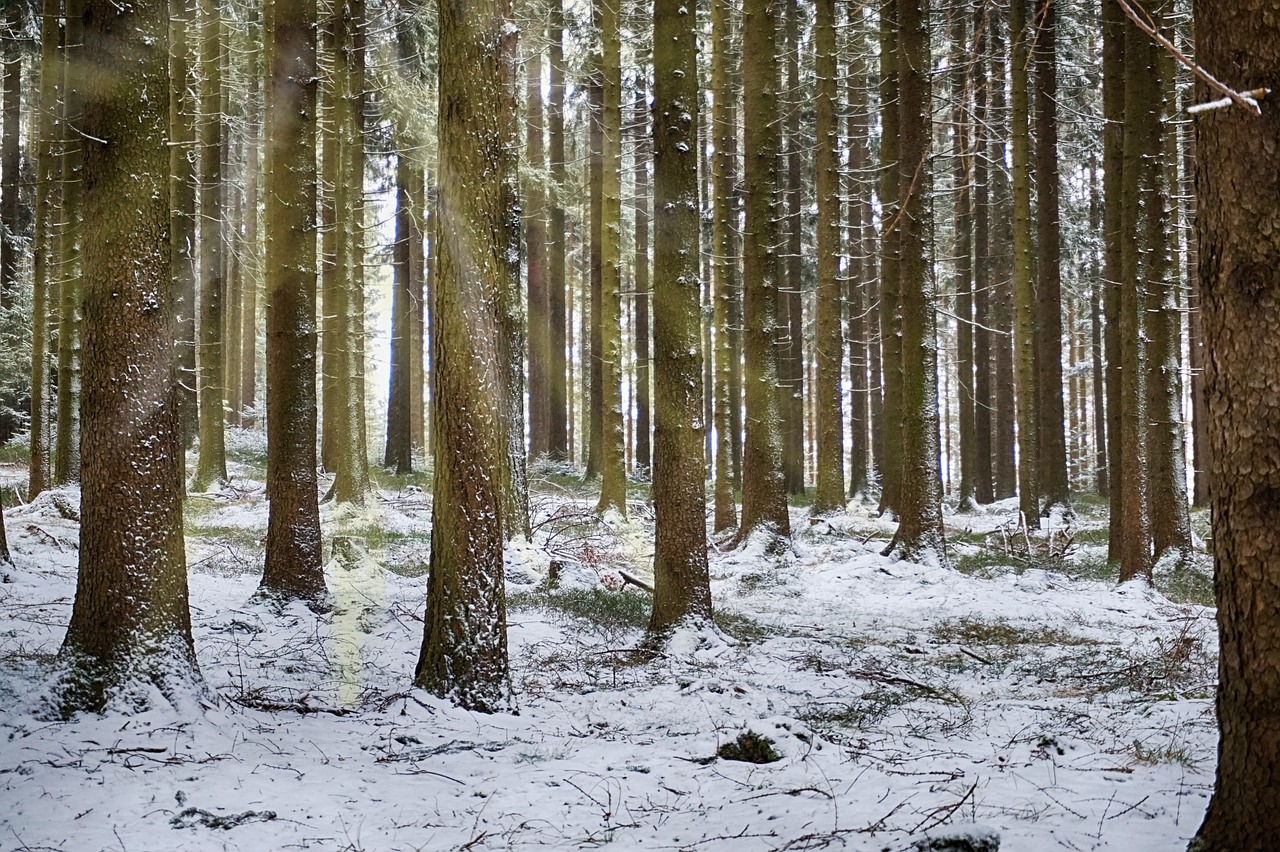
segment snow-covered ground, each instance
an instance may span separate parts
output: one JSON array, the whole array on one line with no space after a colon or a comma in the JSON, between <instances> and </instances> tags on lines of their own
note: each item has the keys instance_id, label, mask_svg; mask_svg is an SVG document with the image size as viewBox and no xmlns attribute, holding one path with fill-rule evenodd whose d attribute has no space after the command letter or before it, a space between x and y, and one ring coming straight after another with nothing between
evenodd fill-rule
<instances>
[{"instance_id":1,"label":"snow-covered ground","mask_svg":"<svg viewBox=\"0 0 1280 852\"><path fill-rule=\"evenodd\" d=\"M933 836L965 832L999 835L1001 850L1181 849L1198 827L1212 784L1215 746L1212 694L1217 637L1212 609L1166 596L1138 585L1118 588L1101 565L1101 519L1084 511L1076 528L1053 538L1065 559L1046 554L1044 537L1029 539L1036 554L1022 558L1028 539L1007 523L1016 507L1005 502L980 514L948 516L954 569L891 562L879 555L893 525L855 505L846 517L812 524L798 508L791 552L769 556L754 540L738 552L712 553L713 592L723 632L677 635L662 656L637 649L647 616L647 593L619 587L616 569L643 572L652 542L652 510L637 502L629 525L586 523L588 503L571 490L546 487L537 494L535 543L513 550L508 563L511 657L520 715L475 715L409 687L422 636L429 499L420 489L395 490L362 512L325 510L326 531L364 539L327 567L335 611L319 616L298 605L281 613L247 603L257 584L266 513L261 483L239 479L236 490L192 497L188 513L191 602L208 709L199 719L158 710L139 716L82 717L66 724L33 719L29 712L70 616L75 580L78 494L47 494L5 514L15 564L0 582L0 849L135 850L469 850L611 846L616 849L748 850L907 850ZM773 764L716 759L717 749L746 731L769 737L782 758ZM1203 599L1204 578L1182 571L1160 587L1181 600ZM543 584L550 554L565 562L558 590Z\"/></svg>"}]
</instances>

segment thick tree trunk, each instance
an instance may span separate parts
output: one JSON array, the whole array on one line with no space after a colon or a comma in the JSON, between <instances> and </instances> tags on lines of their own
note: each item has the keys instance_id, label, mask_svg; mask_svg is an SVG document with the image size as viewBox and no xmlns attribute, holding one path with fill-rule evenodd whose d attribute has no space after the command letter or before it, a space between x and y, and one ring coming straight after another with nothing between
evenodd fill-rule
<instances>
[{"instance_id":1,"label":"thick tree trunk","mask_svg":"<svg viewBox=\"0 0 1280 852\"><path fill-rule=\"evenodd\" d=\"M1197 852L1261 852L1274 849L1280 833L1280 808L1274 807L1280 775L1280 650L1280 508L1276 490L1280 477L1280 400L1274 381L1280 370L1280 333L1275 320L1280 303L1280 187L1275 180L1280 132L1280 21L1270 0L1196 0L1197 62L1219 73L1235 89L1269 88L1272 94L1260 101L1260 116L1236 105L1196 116L1197 235L1205 344L1212 491L1213 547L1220 648L1216 707L1220 733L1215 789L1203 823L1190 847ZM1195 99L1200 103L1220 96L1198 82Z\"/></svg>"},{"instance_id":2,"label":"thick tree trunk","mask_svg":"<svg viewBox=\"0 0 1280 852\"><path fill-rule=\"evenodd\" d=\"M550 69L548 116L549 132L549 163L552 181L552 195L550 201L548 241L548 367L549 379L548 404L549 452L552 458L563 461L570 458L568 439L570 424L567 414L569 384L567 379L566 346L567 325L566 302L568 287L565 258L567 225L564 194L567 190L566 177L564 123L564 77L563 36L564 14L561 0L550 0L548 30Z\"/></svg>"},{"instance_id":3,"label":"thick tree trunk","mask_svg":"<svg viewBox=\"0 0 1280 852\"><path fill-rule=\"evenodd\" d=\"M654 319L655 425L653 494L655 510L654 604L649 628L651 637L660 637L682 622L710 623L711 607L706 541L704 471L701 458L703 403L700 380L703 360L698 276L700 255L696 142L699 101L695 15L677 12L682 0L654 0L654 209L668 212L655 220Z\"/></svg>"},{"instance_id":4,"label":"thick tree trunk","mask_svg":"<svg viewBox=\"0 0 1280 852\"><path fill-rule=\"evenodd\" d=\"M269 106L266 115L266 253L264 269L267 289L267 418L269 511L265 566L259 594L282 600L301 599L317 606L326 602L316 471L316 244L315 221L317 178L315 166L317 78L316 0L292 0L275 4L269 12L265 36L268 42Z\"/></svg>"},{"instance_id":5,"label":"thick tree trunk","mask_svg":"<svg viewBox=\"0 0 1280 852\"><path fill-rule=\"evenodd\" d=\"M526 181L525 240L526 245L528 340L529 460L536 460L549 452L548 400L549 332L546 270L547 256L546 202L541 175L546 170L544 135L542 86L543 72L542 44L538 39L540 28L534 27L534 42L525 46L526 133L525 138L526 165L534 179Z\"/></svg>"},{"instance_id":6,"label":"thick tree trunk","mask_svg":"<svg viewBox=\"0 0 1280 852\"><path fill-rule=\"evenodd\" d=\"M780 271L778 267L777 202L779 145L776 59L778 43L779 0L746 0L743 10L744 140L744 188L745 204L744 257L744 331L745 441L743 455L743 501L738 540L743 541L755 528L769 524L776 535L789 537L790 527L782 465L781 400L776 339L780 332L777 311Z\"/></svg>"},{"instance_id":7,"label":"thick tree trunk","mask_svg":"<svg viewBox=\"0 0 1280 852\"><path fill-rule=\"evenodd\" d=\"M87 69L82 129L84 133L84 388L82 396L82 515L79 570L73 613L59 659L61 670L49 703L53 714L61 716L118 706L134 713L158 694L187 713L196 712L199 678L192 641L182 523L182 449L179 430L168 253L168 112L166 99L144 96L168 91L168 11L164 0L141 0L125 6L106 0L86 0L83 60Z\"/></svg>"},{"instance_id":8,"label":"thick tree trunk","mask_svg":"<svg viewBox=\"0 0 1280 852\"><path fill-rule=\"evenodd\" d=\"M880 512L895 514L899 508L899 493L902 465L902 447L897 427L902 421L902 343L900 335L901 301L899 264L900 246L899 170L900 124L900 103L898 55L898 34L896 0L881 0L879 20L880 76L880 179L881 221L879 321L883 399L881 439L882 443Z\"/></svg>"},{"instance_id":9,"label":"thick tree trunk","mask_svg":"<svg viewBox=\"0 0 1280 852\"><path fill-rule=\"evenodd\" d=\"M506 517L502 482L508 444L506 403L492 389L504 388L502 291L517 287L508 253L518 238L518 216L507 200L515 200L515 29L508 0L439 0L439 189L440 233L452 236L439 244L432 317L435 467L429 585L423 643L414 683L474 711L492 712L510 709L513 704L508 668L503 560L505 527L516 520Z\"/></svg>"}]
</instances>

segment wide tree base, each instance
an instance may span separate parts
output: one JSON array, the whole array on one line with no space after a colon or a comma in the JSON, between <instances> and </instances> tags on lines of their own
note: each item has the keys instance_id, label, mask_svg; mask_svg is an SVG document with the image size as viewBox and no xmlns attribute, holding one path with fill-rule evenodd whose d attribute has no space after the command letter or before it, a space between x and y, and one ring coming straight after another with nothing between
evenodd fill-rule
<instances>
[{"instance_id":1,"label":"wide tree base","mask_svg":"<svg viewBox=\"0 0 1280 852\"><path fill-rule=\"evenodd\" d=\"M109 660L81 652L63 649L55 665L55 671L44 692L36 700L32 715L49 720L67 720L79 713L114 714L134 714L168 707L183 717L200 716L210 696L195 661L177 638L172 643L134 651L120 658Z\"/></svg>"}]
</instances>

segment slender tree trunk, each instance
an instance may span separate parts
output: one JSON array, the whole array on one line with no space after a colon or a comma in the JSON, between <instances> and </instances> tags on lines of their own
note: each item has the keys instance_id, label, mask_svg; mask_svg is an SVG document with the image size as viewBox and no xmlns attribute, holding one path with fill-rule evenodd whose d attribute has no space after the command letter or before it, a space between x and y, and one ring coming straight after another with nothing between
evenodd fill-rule
<instances>
[{"instance_id":1,"label":"slender tree trunk","mask_svg":"<svg viewBox=\"0 0 1280 852\"><path fill-rule=\"evenodd\" d=\"M839 254L841 250L840 191L838 166L837 87L835 0L817 0L814 39L817 78L816 107L818 225L817 230L818 282L816 312L817 382L814 390L817 432L816 494L812 510L815 515L837 510L844 507L843 418L841 394L843 350L841 323L841 282L839 276Z\"/></svg>"},{"instance_id":2,"label":"slender tree trunk","mask_svg":"<svg viewBox=\"0 0 1280 852\"><path fill-rule=\"evenodd\" d=\"M585 478L591 481L602 474L603 409L604 405L602 334L603 286L604 172L605 146L604 123L603 45L593 35L589 54L590 74L587 82L588 102L590 111L589 146L590 156L588 166L590 224L589 287L589 306L584 305L585 331L580 340L586 346L582 356L586 373L586 393L584 397L586 428L584 432L586 452ZM603 0L592 0L592 24L597 33L602 29L600 21Z\"/></svg>"},{"instance_id":3,"label":"slender tree trunk","mask_svg":"<svg viewBox=\"0 0 1280 852\"><path fill-rule=\"evenodd\" d=\"M245 233L242 242L242 268L244 272L242 291L242 325L238 343L240 347L240 385L236 393L242 426L248 427L255 424L251 413L256 406L258 314L258 295L259 283L263 278L263 260L258 211L261 196L261 178L260 153L262 144L261 127L263 103L261 97L261 78L255 73L250 75L249 97L246 107L248 114L246 126L246 165L244 221ZM256 54L262 52L255 45L252 51Z\"/></svg>"},{"instance_id":4,"label":"slender tree trunk","mask_svg":"<svg viewBox=\"0 0 1280 852\"><path fill-rule=\"evenodd\" d=\"M410 389L411 371L409 364L412 302L409 258L412 210L411 191L412 170L404 153L397 157L396 183L395 238L392 256L393 278L392 293L389 387L383 466L403 476L412 470L412 401ZM401 135L402 151L407 147Z\"/></svg>"},{"instance_id":5,"label":"slender tree trunk","mask_svg":"<svg viewBox=\"0 0 1280 852\"><path fill-rule=\"evenodd\" d=\"M971 510L976 504L977 435L975 383L973 233L972 182L973 158L970 146L970 118L968 101L972 75L964 57L968 20L962 15L957 15L953 26L955 36L952 56L960 70L954 73L952 82L956 113L953 138L956 193L954 216L955 236L955 277L957 326L958 410L960 470L958 505L963 510Z\"/></svg>"},{"instance_id":6,"label":"slender tree trunk","mask_svg":"<svg viewBox=\"0 0 1280 852\"><path fill-rule=\"evenodd\" d=\"M730 75L729 56L732 27L732 9L728 0L713 0L711 9L712 47L711 87L714 94L712 119L715 153L712 163L713 173L712 256L715 341L714 361L715 373L714 425L716 438L715 449L714 512L713 529L718 533L735 527L737 520L732 471L731 408L735 404L732 396L731 363L735 356L730 329L733 298L730 289L735 260L732 240L736 216L732 183L736 128L732 119L732 103L735 97Z\"/></svg>"},{"instance_id":7,"label":"slender tree trunk","mask_svg":"<svg viewBox=\"0 0 1280 852\"><path fill-rule=\"evenodd\" d=\"M847 24L849 35L845 42L850 59L846 69L847 143L849 154L843 192L848 204L845 275L850 387L850 471L847 495L860 498L868 493L870 456L870 403L872 393L879 393L868 374L868 353L874 341L869 340L868 304L875 271L871 202L871 185L868 178L870 166L870 132L871 118L868 93L869 65L865 28L862 23L862 10L849 5Z\"/></svg>"},{"instance_id":8,"label":"slender tree trunk","mask_svg":"<svg viewBox=\"0 0 1280 852\"><path fill-rule=\"evenodd\" d=\"M1037 524L1039 516L1038 437L1036 353L1031 216L1031 161L1028 90L1028 30L1025 0L1011 0L1010 32L1012 84L1011 89L1013 216L1013 267L1014 330L1017 374L1017 418L1019 507L1028 524Z\"/></svg>"},{"instance_id":9,"label":"slender tree trunk","mask_svg":"<svg viewBox=\"0 0 1280 852\"><path fill-rule=\"evenodd\" d=\"M60 671L49 700L50 712L63 718L77 711L103 712L115 703L134 713L160 696L184 713L192 713L201 688L192 640L182 522L182 450L179 429L168 250L168 105L164 98L145 96L168 91L168 13L164 0L139 0L126 6L106 0L86 0L84 42L85 83L84 138L84 364L80 564L73 612L59 658Z\"/></svg>"},{"instance_id":10,"label":"slender tree trunk","mask_svg":"<svg viewBox=\"0 0 1280 852\"><path fill-rule=\"evenodd\" d=\"M326 472L333 473L337 468L341 436L344 369L342 365L344 341L340 338L341 320L345 314L340 256L342 237L339 222L339 201L342 172L340 132L344 77L338 72L338 18L331 13L326 15L320 30L318 61L321 77L319 120L321 176L318 191L318 202L320 218L321 364L322 383L320 463Z\"/></svg>"},{"instance_id":11,"label":"slender tree trunk","mask_svg":"<svg viewBox=\"0 0 1280 852\"><path fill-rule=\"evenodd\" d=\"M62 225L59 231L59 301L57 345L57 428L54 455L53 482L60 485L80 480L79 427L77 408L80 381L79 370L79 305L81 300L80 239L82 212L82 140L71 128L79 126L84 83L76 77L81 70L77 59L83 48L83 0L66 0L63 95L63 135L61 160L62 204Z\"/></svg>"},{"instance_id":12,"label":"slender tree trunk","mask_svg":"<svg viewBox=\"0 0 1280 852\"><path fill-rule=\"evenodd\" d=\"M1008 57L999 18L993 17L989 22L992 45L991 54L993 65L990 80L991 114L988 124L996 129L991 135L989 156L993 221L988 254L992 267L992 316L994 326L1004 332L996 337L995 354L996 409L994 441L995 445L995 499L1006 499L1017 494L1017 467L1015 457L1016 387L1014 351L1014 312L1011 274L1012 195L1008 172L1005 167L1009 122L1009 112L1005 95L1008 77Z\"/></svg>"},{"instance_id":13,"label":"slender tree trunk","mask_svg":"<svg viewBox=\"0 0 1280 852\"><path fill-rule=\"evenodd\" d=\"M1273 93L1260 101L1260 116L1236 105L1196 116L1197 243L1206 353L1207 409L1214 414L1209 426L1214 569L1220 645L1216 706L1220 733L1215 786L1204 821L1189 848L1198 852L1263 852L1274 848L1280 833L1280 809L1273 808L1280 769L1280 563L1274 558L1280 545L1280 507L1274 487L1280 472L1280 399L1271 388L1280 368L1280 346L1275 307L1280 287L1280 230L1275 226L1280 190L1274 178L1280 121L1274 94L1280 86L1280 21L1270 0L1198 0L1194 3L1198 63L1230 74L1228 86L1269 86ZM1197 82L1194 100L1204 102L1220 96Z\"/></svg>"},{"instance_id":14,"label":"slender tree trunk","mask_svg":"<svg viewBox=\"0 0 1280 852\"><path fill-rule=\"evenodd\" d=\"M600 236L600 308L598 328L600 346L596 360L600 367L601 466L602 482L597 511L601 513L611 508L626 516L625 440L622 405L621 276L620 258L621 238L621 52L619 0L597 0L598 22L602 37L601 207Z\"/></svg>"},{"instance_id":15,"label":"slender tree trunk","mask_svg":"<svg viewBox=\"0 0 1280 852\"><path fill-rule=\"evenodd\" d=\"M226 286L223 243L224 239L222 201L222 162L224 141L222 108L223 40L220 5L214 0L200 0L200 217L199 343L197 351L199 410L199 452L192 486L195 491L206 491L211 485L227 481L224 437L225 333L224 307Z\"/></svg>"},{"instance_id":16,"label":"slender tree trunk","mask_svg":"<svg viewBox=\"0 0 1280 852\"><path fill-rule=\"evenodd\" d=\"M1036 285L1037 383L1037 446L1039 453L1036 476L1040 496L1044 497L1043 512L1047 514L1054 507L1069 509L1069 489L1064 421L1062 350L1062 309L1060 255L1059 186L1057 131L1057 72L1056 21L1058 6L1053 0L1036 0L1036 26L1033 56L1035 68L1035 111L1036 133L1035 165L1038 280Z\"/></svg>"},{"instance_id":17,"label":"slender tree trunk","mask_svg":"<svg viewBox=\"0 0 1280 852\"><path fill-rule=\"evenodd\" d=\"M634 316L635 354L635 430L636 434L634 464L638 470L649 472L652 464L651 435L650 303L651 291L649 268L650 195L649 161L650 151L648 118L649 114L646 94L642 87L637 93L634 122L637 128L635 146L635 188L634 211L635 225Z\"/></svg>"},{"instance_id":18,"label":"slender tree trunk","mask_svg":"<svg viewBox=\"0 0 1280 852\"><path fill-rule=\"evenodd\" d=\"M779 0L746 0L743 9L744 173L745 219L744 246L744 376L746 417L743 459L743 503L738 538L741 542L758 527L769 524L778 536L790 536L790 526L782 464L781 404L783 391L779 381L777 336L780 332L777 310L780 275L777 254L777 203L779 144L776 60L778 42Z\"/></svg>"},{"instance_id":19,"label":"slender tree trunk","mask_svg":"<svg viewBox=\"0 0 1280 852\"><path fill-rule=\"evenodd\" d=\"M879 29L880 49L880 176L879 195L881 200L880 291L879 308L883 396L880 513L897 514L902 464L902 447L895 430L902 421L902 341L899 335L901 317L899 259L900 250L899 169L900 105L898 55L898 34L896 0L881 0Z\"/></svg>"},{"instance_id":20,"label":"slender tree trunk","mask_svg":"<svg viewBox=\"0 0 1280 852\"><path fill-rule=\"evenodd\" d=\"M1098 252L1090 251L1089 278L1093 282L1090 288L1090 336L1093 400L1095 467L1096 488L1101 497L1110 497L1110 481L1108 461L1108 443L1110 439L1107 421L1107 406L1105 376L1104 346L1102 326L1102 303L1106 286ZM1090 162L1090 232L1101 234L1103 218L1101 194L1098 183L1098 159L1093 155Z\"/></svg>"},{"instance_id":21,"label":"slender tree trunk","mask_svg":"<svg viewBox=\"0 0 1280 852\"><path fill-rule=\"evenodd\" d=\"M14 304L13 292L18 285L18 269L20 257L20 248L18 243L21 152L20 147L22 76L22 57L17 38L5 39L3 59L2 113L0 117L0 248L0 307L7 308ZM8 3L4 22L11 32L17 32L23 24L22 4ZM0 433L0 438L7 441L10 435Z\"/></svg>"},{"instance_id":22,"label":"slender tree trunk","mask_svg":"<svg viewBox=\"0 0 1280 852\"><path fill-rule=\"evenodd\" d=\"M1122 210L1124 155L1126 17L1116 0L1102 0L1103 127L1103 230L1104 276L1103 310L1106 324L1105 358L1109 486L1109 511L1108 562L1118 562L1121 557L1125 495L1123 457L1124 439L1122 435L1122 330L1121 326L1122 252L1125 231Z\"/></svg>"},{"instance_id":23,"label":"slender tree trunk","mask_svg":"<svg viewBox=\"0 0 1280 852\"><path fill-rule=\"evenodd\" d=\"M267 289L267 418L269 511L265 566L259 594L282 600L301 599L318 607L327 597L322 566L316 468L316 215L317 177L315 168L317 79L316 0L290 0L273 4L267 12L269 95L266 116L266 253L264 269Z\"/></svg>"},{"instance_id":24,"label":"slender tree trunk","mask_svg":"<svg viewBox=\"0 0 1280 852\"><path fill-rule=\"evenodd\" d=\"M506 524L520 521L506 517L502 470L508 464L507 405L492 389L507 387L502 309L503 291L516 292L515 268L507 255L519 238L516 199L515 32L508 0L439 0L439 190L440 232L451 237L440 241L433 306L433 356L435 469L429 587L422 649L414 683L469 709L490 713L513 708L507 654L503 556Z\"/></svg>"},{"instance_id":25,"label":"slender tree trunk","mask_svg":"<svg viewBox=\"0 0 1280 852\"><path fill-rule=\"evenodd\" d=\"M654 604L649 628L651 637L660 637L682 622L710 623L711 605L706 543L704 471L701 462L703 403L699 379L703 360L698 276L699 266L698 155L696 151L699 101L695 15L677 12L682 0L654 0L654 209L669 212L656 218L654 278L655 422L653 495L655 510Z\"/></svg>"},{"instance_id":26,"label":"slender tree trunk","mask_svg":"<svg viewBox=\"0 0 1280 852\"><path fill-rule=\"evenodd\" d=\"M1192 499L1196 507L1207 507L1210 501L1209 472L1210 466L1208 436L1209 417L1206 402L1204 328L1198 272L1198 236L1196 227L1195 162L1195 128L1189 121L1182 130L1183 210L1185 224L1185 266L1187 281L1188 362L1190 380L1192 457L1194 477Z\"/></svg>"},{"instance_id":27,"label":"slender tree trunk","mask_svg":"<svg viewBox=\"0 0 1280 852\"><path fill-rule=\"evenodd\" d=\"M568 434L570 423L566 418L569 385L567 381L566 346L566 295L568 291L565 257L566 231L567 226L564 194L567 190L566 178L564 124L564 83L563 30L564 19L562 0L549 0L548 36L550 51L550 81L548 110L549 146L548 152L552 183L549 216L548 251L548 367L549 379L548 402L549 452L555 460L569 459Z\"/></svg>"},{"instance_id":28,"label":"slender tree trunk","mask_svg":"<svg viewBox=\"0 0 1280 852\"><path fill-rule=\"evenodd\" d=\"M534 43L525 47L526 111L526 164L536 178L526 182L526 235L528 342L529 458L535 460L549 452L548 393L549 332L546 270L547 263L546 201L540 176L546 168L542 90L543 69L542 44L537 39L540 27L533 29Z\"/></svg>"},{"instance_id":29,"label":"slender tree trunk","mask_svg":"<svg viewBox=\"0 0 1280 852\"><path fill-rule=\"evenodd\" d=\"M782 405L783 429L783 470L788 494L802 494L805 490L804 437L804 357L802 303L803 280L801 209L803 188L800 125L801 94L799 80L800 26L801 6L799 0L783 0L785 8L786 89L783 95L786 174L782 232L785 240L784 259L780 267L781 277L779 313L781 327L778 341L780 346L779 371L784 393Z\"/></svg>"},{"instance_id":30,"label":"slender tree trunk","mask_svg":"<svg viewBox=\"0 0 1280 852\"><path fill-rule=\"evenodd\" d=\"M990 250L990 226L991 200L988 155L991 146L988 113L991 83L988 76L988 52L991 44L990 31L992 24L989 8L981 6L975 11L974 24L975 59L972 74L974 94L974 153L972 157L974 281L973 305L974 417L974 487L976 502L985 505L994 501L992 426L994 399L992 388L992 276Z\"/></svg>"}]
</instances>

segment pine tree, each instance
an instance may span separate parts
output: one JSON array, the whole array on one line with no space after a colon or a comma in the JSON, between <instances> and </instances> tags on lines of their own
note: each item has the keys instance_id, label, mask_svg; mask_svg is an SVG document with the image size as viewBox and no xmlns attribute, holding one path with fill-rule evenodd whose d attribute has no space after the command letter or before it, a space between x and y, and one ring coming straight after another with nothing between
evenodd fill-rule
<instances>
[{"instance_id":1,"label":"pine tree","mask_svg":"<svg viewBox=\"0 0 1280 852\"><path fill-rule=\"evenodd\" d=\"M563 52L564 17L562 0L550 0L548 22L549 60L548 155L552 184L548 222L548 366L549 380L548 405L549 453L554 460L569 459L568 436L571 422L567 410L569 401L566 354L568 280L566 276L566 228L565 194L567 190L564 119L565 63Z\"/></svg>"},{"instance_id":2,"label":"pine tree","mask_svg":"<svg viewBox=\"0 0 1280 852\"><path fill-rule=\"evenodd\" d=\"M0 308L12 307L13 291L18 285L18 269L20 250L18 243L20 145L22 78L22 58L17 37L5 39L3 55L3 79L0 118L0 235ZM20 3L8 3L5 16L5 26L13 33L23 26L23 9Z\"/></svg>"},{"instance_id":3,"label":"pine tree","mask_svg":"<svg viewBox=\"0 0 1280 852\"><path fill-rule=\"evenodd\" d=\"M713 0L711 7L712 51L711 85L714 100L711 120L715 151L712 162L713 206L712 223L713 319L715 334L714 367L715 376L714 427L716 437L713 528L718 533L732 529L737 523L732 466L732 409L737 403L732 396L731 363L737 358L730 329L733 298L730 290L735 259L732 240L737 218L732 184L737 130L733 107L735 96L730 77L729 58L733 10L728 0Z\"/></svg>"},{"instance_id":4,"label":"pine tree","mask_svg":"<svg viewBox=\"0 0 1280 852\"><path fill-rule=\"evenodd\" d=\"M1013 272L1014 334L1016 354L1017 396L1018 482L1019 507L1028 525L1037 524L1039 516L1038 445L1037 385L1038 381L1035 330L1035 296L1033 282L1031 202L1031 168L1028 49L1030 34L1028 30L1026 0L1012 0L1010 22L1011 109L1013 212Z\"/></svg>"}]
</instances>

